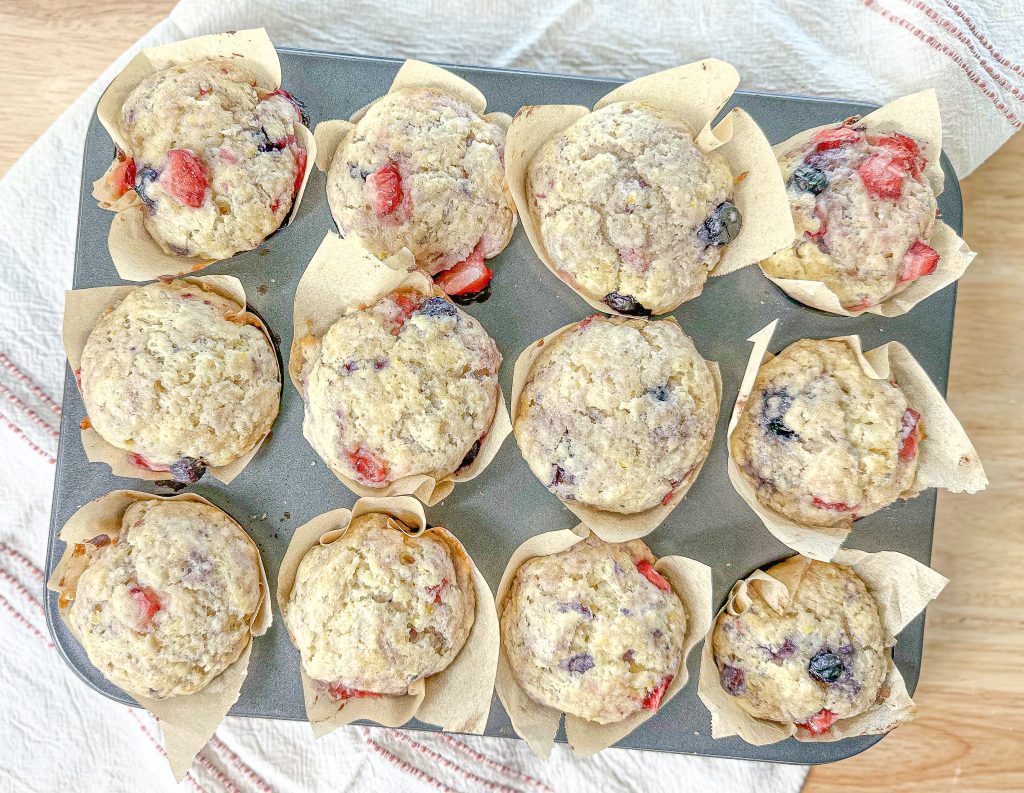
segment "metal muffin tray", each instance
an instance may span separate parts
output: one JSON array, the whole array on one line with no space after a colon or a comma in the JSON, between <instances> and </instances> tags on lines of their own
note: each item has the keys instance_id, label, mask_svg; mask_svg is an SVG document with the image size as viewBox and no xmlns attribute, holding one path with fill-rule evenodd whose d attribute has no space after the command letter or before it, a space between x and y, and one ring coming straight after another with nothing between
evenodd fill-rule
<instances>
[{"instance_id":1,"label":"metal muffin tray","mask_svg":"<svg viewBox=\"0 0 1024 793\"><path fill-rule=\"evenodd\" d=\"M949 366L956 284L925 300L906 316L888 319L866 314L856 319L829 315L794 302L753 267L708 281L703 294L673 312L705 358L719 362L723 379L723 405L710 457L685 500L646 541L656 555L683 554L712 566L716 610L738 578L793 553L775 539L734 491L726 475L726 427L751 346L745 339L775 318L782 318L772 343L773 352L797 339L860 333L867 350L894 339L904 343L943 392ZM191 489L226 510L245 527L260 548L272 586L292 531L321 512L354 504L355 498L319 459L300 433L304 405L287 380L273 433L254 460L229 487L207 476ZM579 521L533 476L510 436L493 462L477 479L457 485L450 497L427 511L428 520L457 534L494 590L514 548L536 533L572 527ZM500 383L509 394L515 357L534 340L594 311L541 264L520 227L505 251L492 262L495 275L489 300L465 308L486 326L504 357ZM326 199L324 175L315 168L296 218L257 249L209 267L203 274L224 273L240 277L252 307L267 321L284 359L291 345L291 308L297 281L326 233L336 230ZM736 738L712 740L709 713L697 697L698 649L689 656L690 681L681 693L618 745L629 748L797 763L827 763L857 754L881 739L875 736L824 743L800 743L792 739L759 748ZM402 61L282 49L283 86L306 104L311 127L321 121L346 117L386 92ZM87 463L77 425L86 414L70 371L66 377L46 570L51 571L62 553L58 530L81 505L110 491L125 488L169 494L157 484L112 476L107 465ZM249 674L232 715L304 720L298 661L275 603L273 628L255 641ZM490 109L514 114L522 105L561 103L591 105L621 81L471 67L450 67L484 92ZM106 171L114 147L94 114L86 139L73 288L120 285L105 242L113 215L95 206L89 185ZM911 501L902 501L858 521L848 545L868 551L896 550L926 563L930 561L936 492L930 489ZM740 91L731 100L750 112L773 143L801 130L874 109L864 103ZM48 629L65 660L90 687L119 702L135 703L101 676L59 617L56 594L47 592ZM912 693L919 679L925 618L922 613L901 634L893 655ZM945 155L946 189L938 201L944 220L960 232L962 206L956 177ZM487 725L487 736L515 737L508 717L495 696ZM434 729L413 720L410 729Z\"/></svg>"}]
</instances>

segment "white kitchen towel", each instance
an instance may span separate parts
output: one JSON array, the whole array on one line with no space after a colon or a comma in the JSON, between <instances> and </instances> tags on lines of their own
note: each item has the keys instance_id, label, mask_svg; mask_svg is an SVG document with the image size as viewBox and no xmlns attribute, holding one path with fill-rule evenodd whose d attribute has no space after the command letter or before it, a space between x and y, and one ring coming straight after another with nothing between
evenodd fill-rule
<instances>
[{"instance_id":1,"label":"white kitchen towel","mask_svg":"<svg viewBox=\"0 0 1024 793\"><path fill-rule=\"evenodd\" d=\"M0 727L0 788L33 792L72 788L87 790L169 790L174 786L160 757L157 729L149 715L113 703L87 689L61 661L50 644L41 610L42 574L64 368L60 337L63 291L70 286L84 132L101 90L138 48L196 35L263 25L278 45L428 60L629 78L713 54L737 65L747 89L851 98L880 103L931 85L937 89L944 119L945 148L960 175L966 175L1018 129L1024 116L1024 48L1018 3L899 0L840 0L812 3L763 0L754 6L718 0L680 0L671 3L489 0L312 2L248 0L230 3L184 0L77 100L0 181L0 502L7 520L0 524L0 640L5 648L0 676L6 696ZM230 718L200 756L183 785L201 793L304 790L489 791L500 793L565 791L756 790L760 793L791 793L799 789L807 769L613 750L583 761L558 747L548 764L534 760L519 741L451 738L379 729L343 728L313 745L306 725Z\"/></svg>"}]
</instances>

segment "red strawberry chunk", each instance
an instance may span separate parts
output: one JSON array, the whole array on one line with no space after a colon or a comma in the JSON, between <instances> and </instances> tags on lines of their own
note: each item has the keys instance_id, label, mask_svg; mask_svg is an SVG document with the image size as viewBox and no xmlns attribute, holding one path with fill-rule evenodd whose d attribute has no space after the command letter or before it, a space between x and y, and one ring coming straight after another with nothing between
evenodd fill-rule
<instances>
[{"instance_id":1,"label":"red strawberry chunk","mask_svg":"<svg viewBox=\"0 0 1024 793\"><path fill-rule=\"evenodd\" d=\"M846 126L840 126L838 127L822 130L815 134L813 139L816 144L815 151L822 151L837 148L843 145L857 142L863 137L863 133Z\"/></svg>"},{"instance_id":2,"label":"red strawberry chunk","mask_svg":"<svg viewBox=\"0 0 1024 793\"><path fill-rule=\"evenodd\" d=\"M134 160L129 158L122 161L112 170L108 178L108 182L112 190L115 197L119 198L129 191L133 189L136 176L136 166Z\"/></svg>"},{"instance_id":3,"label":"red strawberry chunk","mask_svg":"<svg viewBox=\"0 0 1024 793\"><path fill-rule=\"evenodd\" d=\"M429 586L425 588L428 595L433 596L433 602L438 605L442 603L442 595L449 585L448 579L442 579L440 584Z\"/></svg>"},{"instance_id":4,"label":"red strawberry chunk","mask_svg":"<svg viewBox=\"0 0 1024 793\"><path fill-rule=\"evenodd\" d=\"M129 594L133 601L136 608L135 617L136 627L140 630L145 629L151 622L154 615L162 608L155 592L147 587L134 587L129 590Z\"/></svg>"},{"instance_id":5,"label":"red strawberry chunk","mask_svg":"<svg viewBox=\"0 0 1024 793\"><path fill-rule=\"evenodd\" d=\"M891 156L884 153L877 153L869 156L858 168L858 172L869 194L878 198L889 200L897 200L902 196L903 183L909 166L906 159Z\"/></svg>"},{"instance_id":6,"label":"red strawberry chunk","mask_svg":"<svg viewBox=\"0 0 1024 793\"><path fill-rule=\"evenodd\" d=\"M671 591L670 583L656 571L650 561L642 559L635 563L637 570L649 581L660 590L665 591Z\"/></svg>"},{"instance_id":7,"label":"red strawberry chunk","mask_svg":"<svg viewBox=\"0 0 1024 793\"><path fill-rule=\"evenodd\" d=\"M366 182L374 210L378 216L387 216L394 212L401 205L403 198L403 190L401 174L397 163L392 160L383 165L367 177Z\"/></svg>"},{"instance_id":8,"label":"red strawberry chunk","mask_svg":"<svg viewBox=\"0 0 1024 793\"><path fill-rule=\"evenodd\" d=\"M307 163L307 152L303 149L296 151L296 174L293 186L293 195L297 194L301 186L306 171Z\"/></svg>"},{"instance_id":9,"label":"red strawberry chunk","mask_svg":"<svg viewBox=\"0 0 1024 793\"><path fill-rule=\"evenodd\" d=\"M270 94L270 96L280 96L286 99L294 108L299 118L302 119L303 115L302 107L297 100L295 100L289 92L283 89L278 89Z\"/></svg>"},{"instance_id":10,"label":"red strawberry chunk","mask_svg":"<svg viewBox=\"0 0 1024 793\"><path fill-rule=\"evenodd\" d=\"M398 335L405 323L419 307L422 301L413 292L399 291L391 294L390 299L398 307L398 312L393 321L392 335Z\"/></svg>"},{"instance_id":11,"label":"red strawberry chunk","mask_svg":"<svg viewBox=\"0 0 1024 793\"><path fill-rule=\"evenodd\" d=\"M940 258L939 253L922 241L917 239L909 248L902 261L898 281L902 283L914 280L925 275L928 275L935 271Z\"/></svg>"},{"instance_id":12,"label":"red strawberry chunk","mask_svg":"<svg viewBox=\"0 0 1024 793\"><path fill-rule=\"evenodd\" d=\"M823 708L812 716L804 723L797 724L804 728L813 735L818 736L827 733L833 724L837 719L837 715L829 710Z\"/></svg>"},{"instance_id":13,"label":"red strawberry chunk","mask_svg":"<svg viewBox=\"0 0 1024 793\"><path fill-rule=\"evenodd\" d=\"M673 488L666 493L661 502L662 506L667 506L673 497L675 493L675 489Z\"/></svg>"},{"instance_id":14,"label":"red strawberry chunk","mask_svg":"<svg viewBox=\"0 0 1024 793\"><path fill-rule=\"evenodd\" d=\"M381 698L382 694L373 692L349 688L341 684L332 684L327 686L327 691L330 697L337 700L345 700L357 698Z\"/></svg>"},{"instance_id":15,"label":"red strawberry chunk","mask_svg":"<svg viewBox=\"0 0 1024 793\"><path fill-rule=\"evenodd\" d=\"M367 483L377 484L385 481L388 474L388 464L371 450L360 444L355 450L348 453L348 461L360 480Z\"/></svg>"},{"instance_id":16,"label":"red strawberry chunk","mask_svg":"<svg viewBox=\"0 0 1024 793\"><path fill-rule=\"evenodd\" d=\"M815 496L812 501L814 506L820 509L824 509L833 511L844 512L850 511L852 508L848 505L842 502L832 502L826 501Z\"/></svg>"},{"instance_id":17,"label":"red strawberry chunk","mask_svg":"<svg viewBox=\"0 0 1024 793\"><path fill-rule=\"evenodd\" d=\"M817 230L813 232L809 231L805 231L805 235L810 239L820 243L826 235L828 228L828 217L825 210L821 204L816 204L814 210L814 216L819 220L819 225Z\"/></svg>"},{"instance_id":18,"label":"red strawberry chunk","mask_svg":"<svg viewBox=\"0 0 1024 793\"><path fill-rule=\"evenodd\" d=\"M186 149L174 149L166 153L166 164L159 178L160 184L167 192L181 203L192 208L198 208L204 203L206 190L209 186L209 173L205 164L192 152Z\"/></svg>"},{"instance_id":19,"label":"red strawberry chunk","mask_svg":"<svg viewBox=\"0 0 1024 793\"><path fill-rule=\"evenodd\" d=\"M920 418L920 413L913 409L908 407L902 416L899 437L901 444L898 453L899 461L908 462L916 456L918 448L918 434L917 429Z\"/></svg>"},{"instance_id":20,"label":"red strawberry chunk","mask_svg":"<svg viewBox=\"0 0 1024 793\"><path fill-rule=\"evenodd\" d=\"M139 468L153 472L165 472L169 471L169 467L167 466L156 464L149 461L137 453L129 453L129 459L132 465Z\"/></svg>"},{"instance_id":21,"label":"red strawberry chunk","mask_svg":"<svg viewBox=\"0 0 1024 793\"><path fill-rule=\"evenodd\" d=\"M435 277L435 282L447 295L463 295L477 293L486 288L493 276L493 272L486 266L479 242L467 259L454 265Z\"/></svg>"},{"instance_id":22,"label":"red strawberry chunk","mask_svg":"<svg viewBox=\"0 0 1024 793\"><path fill-rule=\"evenodd\" d=\"M919 176L928 161L922 157L918 144L910 137L897 133L870 140L875 145L888 151L894 158L903 160L915 177Z\"/></svg>"},{"instance_id":23,"label":"red strawberry chunk","mask_svg":"<svg viewBox=\"0 0 1024 793\"><path fill-rule=\"evenodd\" d=\"M663 697L674 676L668 674L658 685L658 686L647 694L642 703L642 708L656 712L659 708Z\"/></svg>"}]
</instances>

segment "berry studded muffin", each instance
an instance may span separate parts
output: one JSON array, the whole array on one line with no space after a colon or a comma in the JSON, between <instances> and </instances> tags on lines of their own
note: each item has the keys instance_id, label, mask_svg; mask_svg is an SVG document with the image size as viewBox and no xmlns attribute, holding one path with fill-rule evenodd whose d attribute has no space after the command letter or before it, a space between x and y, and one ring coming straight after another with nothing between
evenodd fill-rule
<instances>
[{"instance_id":1,"label":"berry studded muffin","mask_svg":"<svg viewBox=\"0 0 1024 793\"><path fill-rule=\"evenodd\" d=\"M637 513L669 502L681 485L688 484L710 449L720 405L711 369L675 321L611 318L595 314L549 342L532 365L519 398L514 429L518 443L532 471L550 491L561 497L614 513Z\"/></svg>"},{"instance_id":2,"label":"berry studded muffin","mask_svg":"<svg viewBox=\"0 0 1024 793\"><path fill-rule=\"evenodd\" d=\"M505 184L503 158L505 129L482 116L463 99L434 88L396 89L368 107L335 153L329 170L327 189L332 213L344 236L355 236L370 250L382 258L407 247L414 255L419 266L432 275L440 273L438 284L449 294L477 293L486 287L492 274L483 261L497 255L509 243L516 218Z\"/></svg>"},{"instance_id":3,"label":"berry studded muffin","mask_svg":"<svg viewBox=\"0 0 1024 793\"><path fill-rule=\"evenodd\" d=\"M474 620L475 598L469 559L457 542L447 542L445 534L433 529L417 537L409 537L395 519L375 512L355 519L342 537L325 545L315 545L301 560L284 613L290 634L301 655L304 671L334 699L343 700L359 697L405 694L412 683L448 668L466 641Z\"/></svg>"},{"instance_id":4,"label":"berry studded muffin","mask_svg":"<svg viewBox=\"0 0 1024 793\"><path fill-rule=\"evenodd\" d=\"M637 540L619 544L607 544L592 535L563 552L529 559L517 570L500 615L502 639L512 672L521 687L536 702L599 724L614 723L642 710L658 711L662 697L680 668L687 618L684 608L667 580L653 569L654 558L645 544Z\"/></svg>"},{"instance_id":5,"label":"berry studded muffin","mask_svg":"<svg viewBox=\"0 0 1024 793\"><path fill-rule=\"evenodd\" d=\"M804 340L792 344L761 368L730 439L730 451L742 476L754 487L759 503L799 524L809 526L849 526L853 519L873 512L895 501L914 484L918 463L918 445L923 436L919 415L896 383L870 378L863 370L851 346L842 340Z\"/></svg>"},{"instance_id":6,"label":"berry studded muffin","mask_svg":"<svg viewBox=\"0 0 1024 793\"><path fill-rule=\"evenodd\" d=\"M920 142L897 132L878 134L867 131L855 116L838 125L823 129L778 159L787 185L797 236L794 244L763 261L761 266L771 277L822 281L848 311L860 311L874 306L936 269L940 256L928 243L936 221L936 195L924 174L926 163Z\"/></svg>"},{"instance_id":7,"label":"berry studded muffin","mask_svg":"<svg viewBox=\"0 0 1024 793\"><path fill-rule=\"evenodd\" d=\"M146 210L144 220L148 232L167 254L220 260L254 248L286 220L305 173L307 154L296 138L296 128L302 121L301 109L285 90L263 90L252 72L231 60L213 59L163 69L142 81L124 101L119 123L131 150L118 155L121 163L109 176L114 195L134 189Z\"/></svg>"},{"instance_id":8,"label":"berry studded muffin","mask_svg":"<svg viewBox=\"0 0 1024 793\"><path fill-rule=\"evenodd\" d=\"M263 599L259 559L255 547L238 524L210 504L187 501L146 500L134 503L124 512L120 534L112 541L104 536L92 541L98 546L81 576L66 615L69 625L82 643L92 663L111 681L125 690L158 699L197 693L238 658L250 639L250 627Z\"/></svg>"},{"instance_id":9,"label":"berry studded muffin","mask_svg":"<svg viewBox=\"0 0 1024 793\"><path fill-rule=\"evenodd\" d=\"M754 587L748 587L749 608L738 614L721 613L712 636L714 658L723 689L737 700L742 709L754 717L797 726L813 736L827 734L835 720L857 716L889 696L884 684L889 665L878 604L854 570L841 564L811 561L786 605L781 610L770 605ZM766 570L769 576L794 563L789 560Z\"/></svg>"},{"instance_id":10,"label":"berry studded muffin","mask_svg":"<svg viewBox=\"0 0 1024 793\"><path fill-rule=\"evenodd\" d=\"M343 316L320 338L306 337L299 343L304 364L301 376L306 404L304 431L316 451L335 473L372 488L382 488L402 477L421 474L440 480L473 462L498 406L498 370L502 359L492 339L477 321L444 298L402 288L383 297L374 304Z\"/></svg>"},{"instance_id":11,"label":"berry studded muffin","mask_svg":"<svg viewBox=\"0 0 1024 793\"><path fill-rule=\"evenodd\" d=\"M620 314L641 315L667 312L699 294L710 271L717 265L725 246L739 235L742 216L732 202L733 176L720 154L700 152L694 141L695 131L683 120L666 111L639 102L621 102L608 105L580 119L539 151L528 166L527 189L529 205L552 265L571 286Z\"/></svg>"},{"instance_id":12,"label":"berry studded muffin","mask_svg":"<svg viewBox=\"0 0 1024 793\"><path fill-rule=\"evenodd\" d=\"M168 471L177 481L196 482L207 467L223 467L245 456L267 435L278 413L281 384L277 356L258 319L228 298L203 286L200 281L177 280L150 284L135 289L99 321L84 344L78 377L90 424L106 442L129 453L134 466L147 471Z\"/></svg>"}]
</instances>

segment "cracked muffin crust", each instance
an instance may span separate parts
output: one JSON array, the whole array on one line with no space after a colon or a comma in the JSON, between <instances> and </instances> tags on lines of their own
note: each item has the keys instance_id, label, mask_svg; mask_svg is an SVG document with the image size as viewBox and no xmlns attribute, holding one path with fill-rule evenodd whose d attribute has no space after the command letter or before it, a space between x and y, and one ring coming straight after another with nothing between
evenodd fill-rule
<instances>
[{"instance_id":1,"label":"cracked muffin crust","mask_svg":"<svg viewBox=\"0 0 1024 793\"><path fill-rule=\"evenodd\" d=\"M723 688L750 716L795 725L815 736L827 733L837 719L853 718L889 696L884 684L889 664L878 605L860 577L850 568L840 564L811 561L783 612L774 610L752 586L746 590L752 602L748 610L734 616L724 611L718 618L713 633L713 653ZM792 562L787 561L766 570L769 575Z\"/></svg>"},{"instance_id":2,"label":"cracked muffin crust","mask_svg":"<svg viewBox=\"0 0 1024 793\"><path fill-rule=\"evenodd\" d=\"M599 509L620 513L635 513L669 502L680 485L687 482L710 450L719 408L712 371L674 320L613 319L596 314L548 343L531 368L518 402L519 408L514 427L516 439L530 468L545 486L562 499L575 500Z\"/></svg>"},{"instance_id":3,"label":"cracked muffin crust","mask_svg":"<svg viewBox=\"0 0 1024 793\"><path fill-rule=\"evenodd\" d=\"M216 507L198 502L145 500L134 503L124 513L121 532L116 541L98 547L80 578L66 616L93 664L107 679L125 690L159 699L196 693L237 659L249 640L251 624L262 600L260 564L255 547L238 524Z\"/></svg>"},{"instance_id":4,"label":"cracked muffin crust","mask_svg":"<svg viewBox=\"0 0 1024 793\"><path fill-rule=\"evenodd\" d=\"M444 670L450 665L468 638L475 614L475 597L469 560L460 546L431 531L414 538L406 534L395 519L383 514L368 514L355 519L342 537L326 545L315 545L301 560L284 614L291 638L300 652L304 671L335 699L406 693L411 683Z\"/></svg>"},{"instance_id":5,"label":"cracked muffin crust","mask_svg":"<svg viewBox=\"0 0 1024 793\"><path fill-rule=\"evenodd\" d=\"M616 544L605 543L593 535L565 551L528 560L519 568L505 599L500 617L502 641L514 676L526 693L539 703L600 724L616 722L644 709L657 711L664 694L680 666L687 619L684 607L667 580L652 568L655 559L645 544L638 540Z\"/></svg>"},{"instance_id":6,"label":"cracked muffin crust","mask_svg":"<svg viewBox=\"0 0 1024 793\"><path fill-rule=\"evenodd\" d=\"M163 69L140 83L123 103L120 124L132 150L119 156L123 163L112 173L115 193L134 189L146 210L143 218L148 232L167 254L221 260L256 247L287 218L305 173L307 154L296 138L296 127L303 120L300 108L286 91L262 89L251 71L229 60L213 59Z\"/></svg>"},{"instance_id":7,"label":"cracked muffin crust","mask_svg":"<svg viewBox=\"0 0 1024 793\"><path fill-rule=\"evenodd\" d=\"M178 481L195 482L207 466L224 466L248 454L268 433L278 413L281 384L277 357L258 320L232 300L193 282L176 280L149 284L133 290L98 322L85 344L77 374L90 424L106 442L130 453L134 465L148 471L168 471Z\"/></svg>"},{"instance_id":8,"label":"cracked muffin crust","mask_svg":"<svg viewBox=\"0 0 1024 793\"><path fill-rule=\"evenodd\" d=\"M935 224L937 201L924 172L926 162L919 142L901 133L873 134L859 124L859 117L853 117L838 125L822 130L778 159L786 183L797 234L794 244L761 262L762 268L772 277L821 281L837 295L844 309L862 311L905 289L912 282L935 271L940 255L927 244Z\"/></svg>"},{"instance_id":9,"label":"cracked muffin crust","mask_svg":"<svg viewBox=\"0 0 1024 793\"><path fill-rule=\"evenodd\" d=\"M505 183L503 158L505 129L479 115L465 100L430 87L394 90L369 106L336 152L329 171L327 189L332 213L344 236L355 235L370 251L382 258L409 247L419 266L432 275L451 269L473 275L451 284L439 281L450 294L482 290L491 276L483 262L502 251L510 240L516 217ZM477 287L471 280L487 279Z\"/></svg>"},{"instance_id":10,"label":"cracked muffin crust","mask_svg":"<svg viewBox=\"0 0 1024 793\"><path fill-rule=\"evenodd\" d=\"M668 312L701 292L708 274L720 260L723 248L739 234L742 217L732 202L733 176L720 154L701 152L694 143L695 131L675 115L640 102L613 103L581 118L540 150L528 166L527 187L529 206L552 264L573 287L621 314L645 315Z\"/></svg>"},{"instance_id":11,"label":"cracked muffin crust","mask_svg":"<svg viewBox=\"0 0 1024 793\"><path fill-rule=\"evenodd\" d=\"M923 436L919 415L896 384L867 377L850 345L843 341L805 339L792 344L761 368L730 439L730 451L741 474L752 484L762 505L802 525L817 526L849 525L855 518L867 515L895 501L914 484L918 463L918 445Z\"/></svg>"},{"instance_id":12,"label":"cracked muffin crust","mask_svg":"<svg viewBox=\"0 0 1024 793\"><path fill-rule=\"evenodd\" d=\"M321 338L307 337L300 342L304 365L301 377L306 403L304 431L319 455L335 471L366 486L380 488L397 479L422 473L440 480L472 462L498 408L498 374L501 358L493 340L475 319L444 298L402 288L381 298L377 303L342 317Z\"/></svg>"}]
</instances>

